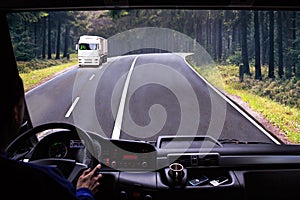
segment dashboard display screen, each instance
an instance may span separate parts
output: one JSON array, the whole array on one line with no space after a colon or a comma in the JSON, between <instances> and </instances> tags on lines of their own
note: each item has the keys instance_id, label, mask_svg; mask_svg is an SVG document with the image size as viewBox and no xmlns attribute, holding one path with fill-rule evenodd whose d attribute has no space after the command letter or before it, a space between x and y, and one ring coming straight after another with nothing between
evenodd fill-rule
<instances>
[{"instance_id":1,"label":"dashboard display screen","mask_svg":"<svg viewBox=\"0 0 300 200\"><path fill-rule=\"evenodd\" d=\"M70 146L70 148L79 149L85 148L85 147L81 140L70 140L69 148Z\"/></svg>"},{"instance_id":2,"label":"dashboard display screen","mask_svg":"<svg viewBox=\"0 0 300 200\"><path fill-rule=\"evenodd\" d=\"M101 158L101 162L108 167L118 170L141 170L141 171L154 169L156 165L156 152L151 145L146 144L142 143L133 143L126 141L128 142L120 142L116 143L102 146Z\"/></svg>"}]
</instances>

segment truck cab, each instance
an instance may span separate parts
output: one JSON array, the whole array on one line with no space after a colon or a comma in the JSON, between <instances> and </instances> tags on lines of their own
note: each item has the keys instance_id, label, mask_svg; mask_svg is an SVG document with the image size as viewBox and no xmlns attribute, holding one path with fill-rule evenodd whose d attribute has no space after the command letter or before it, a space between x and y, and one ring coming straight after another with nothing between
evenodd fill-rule
<instances>
[{"instance_id":1,"label":"truck cab","mask_svg":"<svg viewBox=\"0 0 300 200\"><path fill-rule=\"evenodd\" d=\"M84 36L80 36L80 38L76 48L77 48L78 54L78 62L79 66L99 66L103 63L107 61L107 40L104 38L98 36L82 35Z\"/></svg>"}]
</instances>

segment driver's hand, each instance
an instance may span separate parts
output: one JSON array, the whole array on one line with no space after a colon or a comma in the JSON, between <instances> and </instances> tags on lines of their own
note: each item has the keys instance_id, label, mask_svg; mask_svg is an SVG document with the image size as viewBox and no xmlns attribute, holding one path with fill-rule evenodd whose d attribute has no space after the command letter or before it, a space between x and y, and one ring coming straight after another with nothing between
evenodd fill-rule
<instances>
[{"instance_id":1,"label":"driver's hand","mask_svg":"<svg viewBox=\"0 0 300 200\"><path fill-rule=\"evenodd\" d=\"M99 181L102 176L102 174L98 172L97 172L101 167L101 165L99 164L92 170L89 168L83 171L83 172L80 176L77 182L76 187L77 189L82 188L89 188L92 192L95 195L99 188L97 187L100 185Z\"/></svg>"}]
</instances>

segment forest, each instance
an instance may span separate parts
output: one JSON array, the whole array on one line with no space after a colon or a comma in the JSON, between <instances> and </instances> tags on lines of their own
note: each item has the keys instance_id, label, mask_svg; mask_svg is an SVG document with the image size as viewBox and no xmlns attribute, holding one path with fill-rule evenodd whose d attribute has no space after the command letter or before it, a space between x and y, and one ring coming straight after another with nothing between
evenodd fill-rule
<instances>
[{"instance_id":1,"label":"forest","mask_svg":"<svg viewBox=\"0 0 300 200\"><path fill-rule=\"evenodd\" d=\"M141 27L159 27L172 29L187 35L196 40L209 53L216 63L221 64L241 65L244 74L251 75L250 66L254 66L255 72L253 78L258 80L262 79L261 66L268 66L268 78L273 78L277 77L282 78L289 79L293 77L300 78L300 54L299 50L300 32L300 17L297 11L250 10L184 10L162 9L142 10L111 10L89 11L59 11L23 12L9 13L7 16L16 59L18 61L29 61L33 59L53 59L68 58L71 53L75 53L75 45L80 35L89 34L108 38L123 31Z\"/></svg>"}]
</instances>

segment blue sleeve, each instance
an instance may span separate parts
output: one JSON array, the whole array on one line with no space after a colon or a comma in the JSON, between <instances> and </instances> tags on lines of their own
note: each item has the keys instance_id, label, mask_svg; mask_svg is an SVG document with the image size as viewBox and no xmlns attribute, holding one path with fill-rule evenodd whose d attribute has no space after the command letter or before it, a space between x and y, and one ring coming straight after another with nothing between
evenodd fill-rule
<instances>
[{"instance_id":1,"label":"blue sleeve","mask_svg":"<svg viewBox=\"0 0 300 200\"><path fill-rule=\"evenodd\" d=\"M76 195L78 199L83 200L94 200L94 197L91 191L92 190L90 190L87 188L81 188L76 190Z\"/></svg>"},{"instance_id":2,"label":"blue sleeve","mask_svg":"<svg viewBox=\"0 0 300 200\"><path fill-rule=\"evenodd\" d=\"M69 194L72 194L74 198L81 200L94 200L94 197L91 190L87 188L81 188L76 190L74 186L70 181L63 177L60 170L59 170L55 167L38 165L30 163L22 163L25 165L29 165L32 167L44 172L47 176L52 178L55 182L61 186L61 188L64 188L66 192L69 192Z\"/></svg>"}]
</instances>

